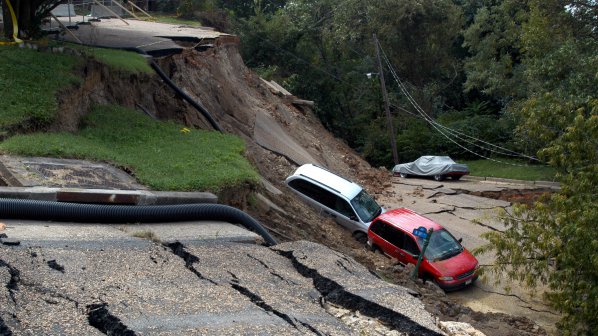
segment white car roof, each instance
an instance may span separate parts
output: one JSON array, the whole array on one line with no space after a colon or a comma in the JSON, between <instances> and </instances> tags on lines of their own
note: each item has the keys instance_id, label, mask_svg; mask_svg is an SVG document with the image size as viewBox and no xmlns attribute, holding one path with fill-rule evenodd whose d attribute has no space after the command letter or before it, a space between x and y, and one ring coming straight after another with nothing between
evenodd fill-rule
<instances>
[{"instance_id":1,"label":"white car roof","mask_svg":"<svg viewBox=\"0 0 598 336\"><path fill-rule=\"evenodd\" d=\"M299 167L295 172L295 173L287 178L287 183L292 180L300 176L316 182L329 188L337 191L346 197L351 200L360 192L364 189L357 184L325 169L312 164L306 164Z\"/></svg>"}]
</instances>

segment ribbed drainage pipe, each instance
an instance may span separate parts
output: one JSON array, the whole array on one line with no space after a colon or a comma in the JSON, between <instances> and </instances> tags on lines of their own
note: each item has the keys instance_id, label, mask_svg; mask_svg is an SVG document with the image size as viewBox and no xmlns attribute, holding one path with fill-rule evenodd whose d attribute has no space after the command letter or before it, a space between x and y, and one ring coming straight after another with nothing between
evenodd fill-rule
<instances>
[{"instance_id":1,"label":"ribbed drainage pipe","mask_svg":"<svg viewBox=\"0 0 598 336\"><path fill-rule=\"evenodd\" d=\"M197 102L175 84L162 70L154 60L150 60L150 65L154 70L171 89L172 89L180 96L202 114L214 129L222 133L223 131L219 124L215 120L205 107L198 102Z\"/></svg>"},{"instance_id":2,"label":"ribbed drainage pipe","mask_svg":"<svg viewBox=\"0 0 598 336\"><path fill-rule=\"evenodd\" d=\"M263 237L268 246L277 245L276 241L260 223L250 216L240 210L226 205L216 204L151 205L147 206L110 205L87 204L15 199L0 199L0 218L7 219L21 219L66 222L105 223L151 223L207 220L220 221L239 224Z\"/></svg>"}]
</instances>

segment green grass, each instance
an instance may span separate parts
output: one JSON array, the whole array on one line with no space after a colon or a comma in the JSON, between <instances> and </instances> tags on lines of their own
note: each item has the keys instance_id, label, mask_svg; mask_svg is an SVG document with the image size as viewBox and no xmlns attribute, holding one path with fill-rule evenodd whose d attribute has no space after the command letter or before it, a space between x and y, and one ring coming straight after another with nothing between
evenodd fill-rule
<instances>
[{"instance_id":1,"label":"green grass","mask_svg":"<svg viewBox=\"0 0 598 336\"><path fill-rule=\"evenodd\" d=\"M192 26L197 27L201 26L201 23L198 21L186 19L182 19L175 16L163 14L161 15L153 15L153 16L157 22L173 24L188 25Z\"/></svg>"},{"instance_id":2,"label":"green grass","mask_svg":"<svg viewBox=\"0 0 598 336\"><path fill-rule=\"evenodd\" d=\"M97 106L84 121L82 129L77 134L65 133L38 133L12 137L0 144L0 150L11 153L23 155L89 159L110 162L118 166L130 168L140 182L157 190L202 190L217 191L224 187L258 179L257 173L242 154L246 148L241 138L216 132L198 130L182 131L182 126L169 122L156 121L139 112L116 106Z\"/></svg>"},{"instance_id":3,"label":"green grass","mask_svg":"<svg viewBox=\"0 0 598 336\"><path fill-rule=\"evenodd\" d=\"M545 165L536 164L530 165L518 160L506 159L495 159L502 162L498 162L489 160L461 161L457 163L463 163L468 165L472 176L494 177L535 181L551 181L555 180L556 169Z\"/></svg>"},{"instance_id":4,"label":"green grass","mask_svg":"<svg viewBox=\"0 0 598 336\"><path fill-rule=\"evenodd\" d=\"M154 73L148 62L142 55L134 52L118 50L86 47L87 48L82 49L86 55L114 69L134 73Z\"/></svg>"},{"instance_id":5,"label":"green grass","mask_svg":"<svg viewBox=\"0 0 598 336\"><path fill-rule=\"evenodd\" d=\"M16 46L0 46L0 129L23 124L28 121L36 125L41 125L49 123L55 118L58 108L57 95L58 91L80 81L73 73L74 68L81 60L69 55L41 52Z\"/></svg>"}]
</instances>

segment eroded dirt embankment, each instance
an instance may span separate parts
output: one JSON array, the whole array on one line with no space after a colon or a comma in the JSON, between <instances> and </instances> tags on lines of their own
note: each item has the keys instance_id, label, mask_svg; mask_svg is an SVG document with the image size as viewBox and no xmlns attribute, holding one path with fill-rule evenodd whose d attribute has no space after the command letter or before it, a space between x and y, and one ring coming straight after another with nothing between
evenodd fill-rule
<instances>
[{"instance_id":1,"label":"eroded dirt embankment","mask_svg":"<svg viewBox=\"0 0 598 336\"><path fill-rule=\"evenodd\" d=\"M246 68L239 53L236 39L217 40L213 48L200 52L193 50L156 60L160 66L174 82L188 94L203 104L225 131L243 137L247 146L246 156L274 188L267 188L262 185L242 186L223 191L220 195L220 201L247 210L282 240L294 240L305 239L318 242L352 256L372 270L377 263L391 263L385 257L371 253L333 222L324 219L289 193L282 182L300 163L316 162L363 185L373 194L390 189L392 176L386 171L372 168L349 147L326 131L309 108L295 106L271 92L255 73ZM77 129L81 118L92 104L116 104L145 111L157 118L173 120L192 127L211 129L200 114L168 88L156 75L137 75L115 72L96 62L88 62L81 71L85 79L81 85L63 94L61 100L61 114L52 129L73 131ZM428 306L435 313L441 311L444 316L454 317L443 312L448 309L456 316L463 315L473 316L471 311L453 303L440 294L405 280L404 285L412 286L434 303ZM282 210L256 206L252 199L260 192ZM504 317L498 318L484 315L484 319L470 318L472 324L509 323ZM521 318L526 328L511 327L512 334L525 334L533 323ZM394 272L387 274L393 282L409 276Z\"/></svg>"},{"instance_id":2,"label":"eroded dirt embankment","mask_svg":"<svg viewBox=\"0 0 598 336\"><path fill-rule=\"evenodd\" d=\"M266 191L262 185L252 186L247 185L223 190L219 195L220 201L243 209L247 209L249 195L257 191L262 193L287 212L253 212L280 238L291 240L305 238L339 247L344 246L345 232L332 223L321 223L321 218L312 210L286 193L283 181L298 165L309 162L319 163L366 186L369 191L382 190L390 185L386 172L372 168L349 147L326 131L312 111L306 107L298 107L272 93L257 75L246 67L238 51L238 38L217 39L213 48L203 51L188 50L180 54L155 59L163 71L184 91L203 105L226 132L238 135L245 140L247 148L246 156L258 170L261 176L282 192ZM197 111L178 96L155 75L137 74L115 71L95 61L89 61L81 68L82 84L63 93L60 98L61 112L53 126L52 130L76 131L82 118L93 104L115 104L139 110L162 120L173 120L188 126L211 130L209 123Z\"/></svg>"}]
</instances>

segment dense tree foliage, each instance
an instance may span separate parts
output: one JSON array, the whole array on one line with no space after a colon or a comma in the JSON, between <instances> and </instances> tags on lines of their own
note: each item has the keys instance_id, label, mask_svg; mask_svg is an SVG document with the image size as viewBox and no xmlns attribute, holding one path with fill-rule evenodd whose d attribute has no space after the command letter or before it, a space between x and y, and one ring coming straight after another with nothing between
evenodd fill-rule
<instances>
[{"instance_id":1,"label":"dense tree foliage","mask_svg":"<svg viewBox=\"0 0 598 336\"><path fill-rule=\"evenodd\" d=\"M595 91L598 86L598 52L596 3L592 1L581 2L543 1L532 0L527 2L529 13L522 25L518 38L521 51L521 75L525 96L514 102L510 108L519 117L518 136L539 151L540 156L559 169L563 191L548 197L533 207L520 206L511 214L504 213L502 217L508 228L504 234L494 233L487 235L491 243L484 249L497 252L497 272L508 272L510 277L532 286L539 282L548 285L550 289L546 294L551 305L565 313L560 325L566 335L598 335L598 232L595 227L598 222L598 116L598 98Z\"/></svg>"}]
</instances>

